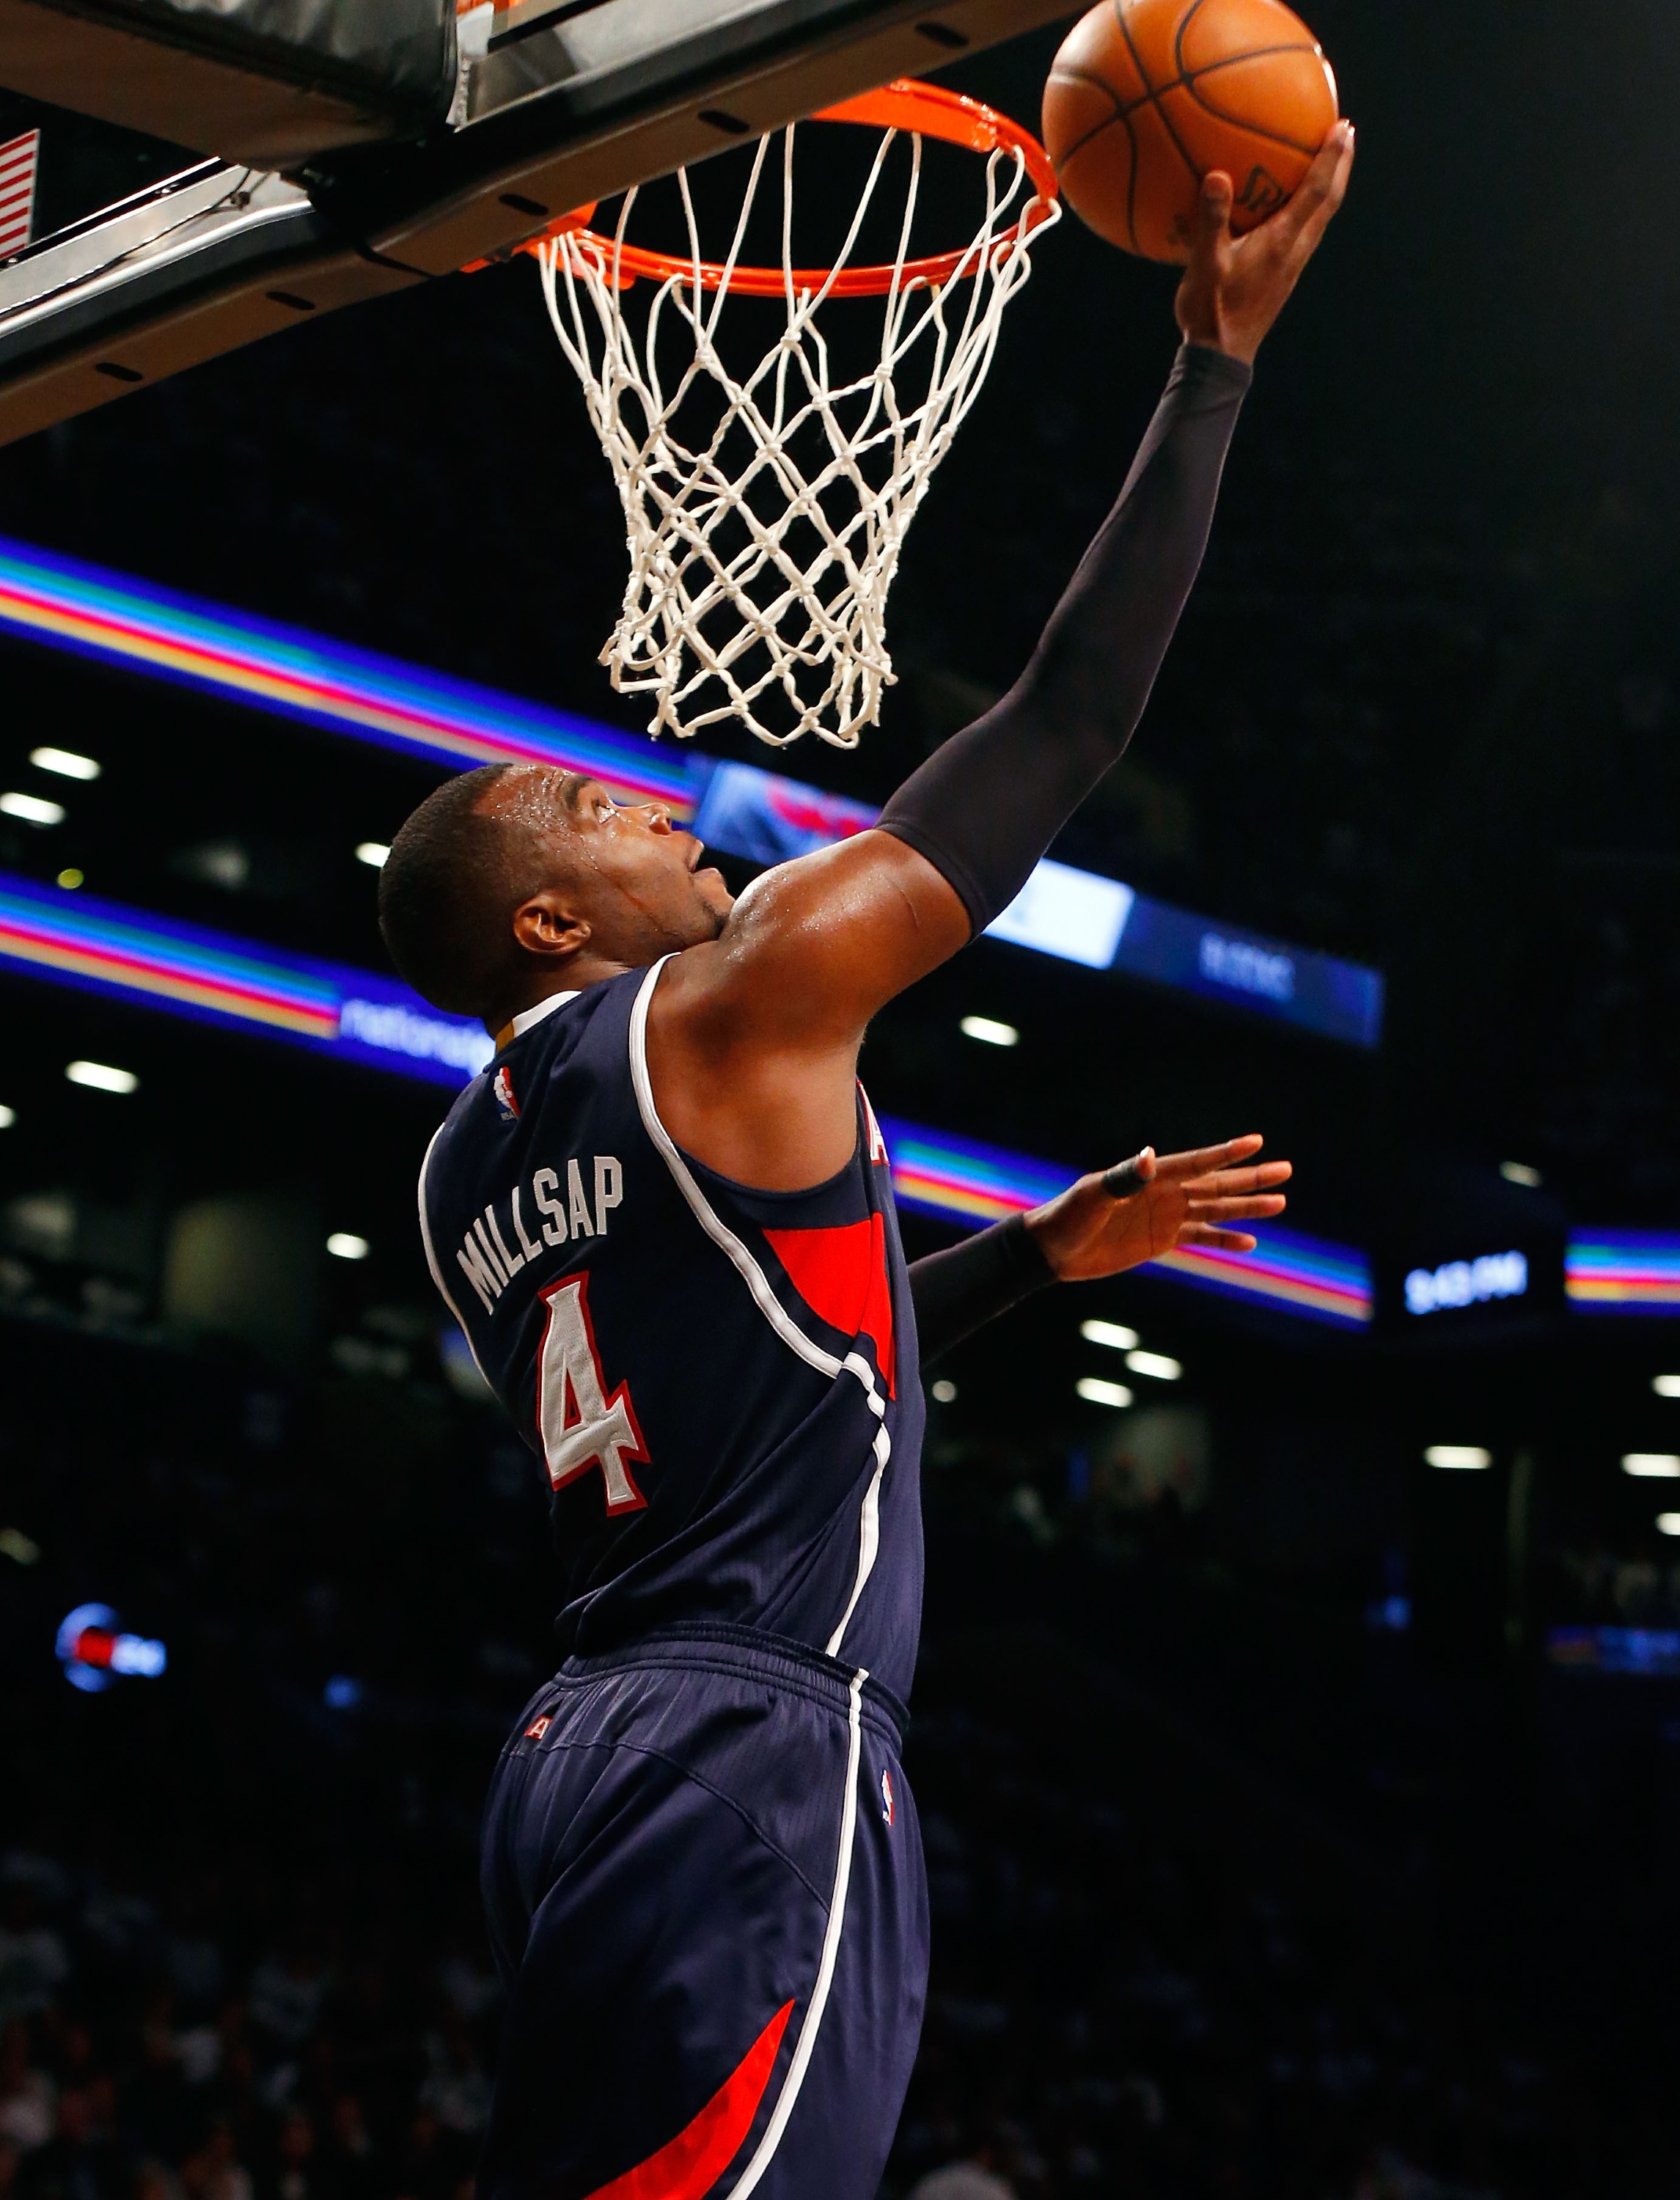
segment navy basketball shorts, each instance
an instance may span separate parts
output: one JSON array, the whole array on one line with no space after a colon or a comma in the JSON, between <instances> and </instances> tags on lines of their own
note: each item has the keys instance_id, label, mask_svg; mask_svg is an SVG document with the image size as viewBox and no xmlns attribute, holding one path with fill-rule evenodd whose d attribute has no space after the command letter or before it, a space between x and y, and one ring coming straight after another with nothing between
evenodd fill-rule
<instances>
[{"instance_id":1,"label":"navy basketball shorts","mask_svg":"<svg viewBox=\"0 0 1680 2200\"><path fill-rule=\"evenodd\" d=\"M478 2182L481 2200L875 2200L910 2073L923 2014L928 1951L926 1887L919 1829L899 1763L904 1709L862 1675L776 1638L727 1630L661 1636L608 1656L571 1660L531 1702L498 1765L486 1816L483 1867L489 1925L507 1993L501 2054Z\"/></svg>"}]
</instances>

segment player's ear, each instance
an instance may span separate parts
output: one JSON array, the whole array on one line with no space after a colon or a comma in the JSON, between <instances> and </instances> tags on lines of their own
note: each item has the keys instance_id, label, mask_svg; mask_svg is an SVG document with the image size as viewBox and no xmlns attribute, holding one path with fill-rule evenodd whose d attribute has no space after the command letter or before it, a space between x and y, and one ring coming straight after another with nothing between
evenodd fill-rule
<instances>
[{"instance_id":1,"label":"player's ear","mask_svg":"<svg viewBox=\"0 0 1680 2200\"><path fill-rule=\"evenodd\" d=\"M524 952L547 959L576 954L589 941L593 930L587 919L577 914L571 897L553 888L546 888L527 898L513 912L511 924L516 943Z\"/></svg>"}]
</instances>

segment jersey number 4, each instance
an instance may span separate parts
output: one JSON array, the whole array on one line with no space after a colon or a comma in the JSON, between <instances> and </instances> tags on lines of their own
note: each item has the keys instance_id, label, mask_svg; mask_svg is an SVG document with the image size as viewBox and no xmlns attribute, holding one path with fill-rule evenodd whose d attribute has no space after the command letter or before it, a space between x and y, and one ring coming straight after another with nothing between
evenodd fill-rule
<instances>
[{"instance_id":1,"label":"jersey number 4","mask_svg":"<svg viewBox=\"0 0 1680 2200\"><path fill-rule=\"evenodd\" d=\"M606 1512L610 1515L644 1507L647 1501L629 1471L629 1461L647 1464L649 1459L626 1384L608 1395L588 1309L586 1275L577 1274L560 1280L541 1293L548 1313L538 1366L537 1418L544 1453L553 1486L557 1489L599 1466L603 1476Z\"/></svg>"}]
</instances>

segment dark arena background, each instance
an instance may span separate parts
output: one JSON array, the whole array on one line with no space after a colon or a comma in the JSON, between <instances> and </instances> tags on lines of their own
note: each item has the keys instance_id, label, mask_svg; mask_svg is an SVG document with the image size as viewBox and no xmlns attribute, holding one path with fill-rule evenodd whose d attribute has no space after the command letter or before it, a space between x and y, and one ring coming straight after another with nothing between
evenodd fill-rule
<instances>
[{"instance_id":1,"label":"dark arena background","mask_svg":"<svg viewBox=\"0 0 1680 2200\"><path fill-rule=\"evenodd\" d=\"M1256 1129L1296 1166L1287 1216L1235 1270L1192 1260L1036 1299L930 1372L928 1620L905 1761L925 1822L935 1946L927 2027L883 2193L894 2200L1653 2200L1680 2191L1680 497L1674 9L1314 1L1361 154L1347 208L1258 363L1204 571L1137 740L1054 851L1074 874L1010 939L982 941L877 1019L864 1057L917 1255L1150 1141L1165 1151ZM595 663L623 588L621 512L528 259L431 282L278 334L0 449L0 2200L470 2200L500 2018L475 1879L478 1810L501 1740L553 1659L543 1472L490 1401L430 1285L413 1215L420 1154L483 1046L406 1007L374 924L379 854L495 711L692 805L736 888L793 835L835 834L1010 682L1117 487L1172 356L1171 272L1118 256L1069 219L1042 242L983 395L915 523L890 607L899 681L855 756L717 737L653 748ZM167 169L149 139L0 92L0 143L39 128L35 234L73 223ZM1031 126L1059 26L941 71ZM432 748L385 735L398 709L425 717Z\"/></svg>"}]
</instances>

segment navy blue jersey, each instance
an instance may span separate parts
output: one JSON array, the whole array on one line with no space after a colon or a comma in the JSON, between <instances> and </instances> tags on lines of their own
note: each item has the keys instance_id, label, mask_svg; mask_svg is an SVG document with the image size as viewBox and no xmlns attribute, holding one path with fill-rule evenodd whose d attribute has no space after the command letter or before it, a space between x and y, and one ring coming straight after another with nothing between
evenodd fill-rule
<instances>
[{"instance_id":1,"label":"navy blue jersey","mask_svg":"<svg viewBox=\"0 0 1680 2200\"><path fill-rule=\"evenodd\" d=\"M420 1221L431 1272L493 1389L548 1470L556 1541L568 1576L559 1632L567 1651L587 1657L672 1626L743 1627L785 1637L869 1671L901 1698L909 1693L919 1624L923 1566L918 1467L924 1418L911 1303L884 1144L860 1086L854 1158L826 1184L793 1193L754 1191L722 1178L677 1149L659 1120L647 1068L644 1030L659 965L548 1000L515 1020L512 1038L458 1100L429 1148L420 1178Z\"/></svg>"}]
</instances>

